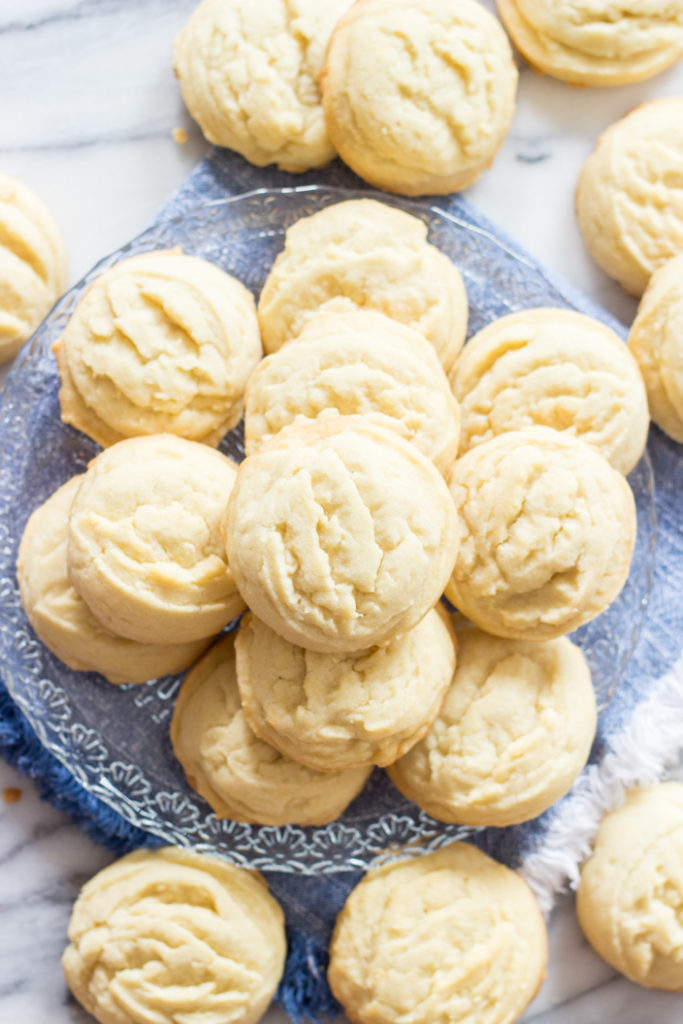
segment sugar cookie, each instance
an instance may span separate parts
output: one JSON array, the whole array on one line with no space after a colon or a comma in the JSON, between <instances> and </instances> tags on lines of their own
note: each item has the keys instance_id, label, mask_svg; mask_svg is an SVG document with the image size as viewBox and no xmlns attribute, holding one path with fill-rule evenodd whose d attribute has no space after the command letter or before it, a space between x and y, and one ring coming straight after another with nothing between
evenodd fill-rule
<instances>
[{"instance_id":1,"label":"sugar cookie","mask_svg":"<svg viewBox=\"0 0 683 1024\"><path fill-rule=\"evenodd\" d=\"M567 792L588 758L596 727L596 706L590 672L580 649L565 637L540 643L498 638L475 629L458 629L458 663L454 678L437 719L425 737L387 771L401 792L438 820L476 826L506 826L534 818Z\"/></svg>"},{"instance_id":2,"label":"sugar cookie","mask_svg":"<svg viewBox=\"0 0 683 1024\"><path fill-rule=\"evenodd\" d=\"M418 331L433 345L444 368L448 371L465 339L467 320L467 297L460 273L447 256L427 241L427 227L421 219L395 207L369 199L342 201L296 222L286 232L284 249L278 256L266 280L258 302L258 315L265 351L271 353L300 334L308 318L320 312L344 312L357 309L374 309Z\"/></svg>"},{"instance_id":3,"label":"sugar cookie","mask_svg":"<svg viewBox=\"0 0 683 1024\"><path fill-rule=\"evenodd\" d=\"M177 701L171 727L171 738L176 756L183 766L190 785L208 801L218 816L248 823L276 826L289 824L321 825L336 819L363 787L371 771L370 767L357 767L350 771L322 774L284 756L252 732L241 706L235 667L234 634L229 634L208 651L184 680Z\"/></svg>"},{"instance_id":4,"label":"sugar cookie","mask_svg":"<svg viewBox=\"0 0 683 1024\"><path fill-rule=\"evenodd\" d=\"M454 463L446 478L458 511L461 541L456 566L445 593L458 609L480 628L500 636L532 640L550 639L574 630L602 612L620 592L628 574L636 533L635 502L628 483L593 446L548 427L531 427L526 430L507 432L473 449Z\"/></svg>"},{"instance_id":5,"label":"sugar cookie","mask_svg":"<svg viewBox=\"0 0 683 1024\"><path fill-rule=\"evenodd\" d=\"M498 20L476 0L419 0L365 0L354 5L333 30L321 79L324 112L329 134L340 156L360 177L380 188L409 195L449 193L469 186L492 162L512 121L518 76L508 40Z\"/></svg>"},{"instance_id":6,"label":"sugar cookie","mask_svg":"<svg viewBox=\"0 0 683 1024\"><path fill-rule=\"evenodd\" d=\"M538 425L560 429L598 448L614 468L627 475L634 467L645 449L649 424L647 398L639 367L618 335L607 326L590 317L565 309L537 308L507 315L489 324L469 341L456 361L450 380L462 412L461 453L503 432Z\"/></svg>"},{"instance_id":7,"label":"sugar cookie","mask_svg":"<svg viewBox=\"0 0 683 1024\"><path fill-rule=\"evenodd\" d=\"M62 960L66 980L77 1001L102 1024L205 1024L209 1019L239 1024L256 1024L269 1005L283 971L286 949L283 912L260 876L216 857L168 846L158 850L136 850L102 870L85 884L72 910L68 933L70 941Z\"/></svg>"},{"instance_id":8,"label":"sugar cookie","mask_svg":"<svg viewBox=\"0 0 683 1024\"><path fill-rule=\"evenodd\" d=\"M0 364L12 358L41 322L66 286L66 257L61 234L50 213L39 199L23 184L5 175L0 175L0 353Z\"/></svg>"},{"instance_id":9,"label":"sugar cookie","mask_svg":"<svg viewBox=\"0 0 683 1024\"><path fill-rule=\"evenodd\" d=\"M375 414L389 427L411 442L443 472L457 455L459 432L459 409L433 347L416 331L375 311L321 314L309 320L298 338L261 362L249 379L245 402L245 447L248 454L291 422L338 414Z\"/></svg>"},{"instance_id":10,"label":"sugar cookie","mask_svg":"<svg viewBox=\"0 0 683 1024\"><path fill-rule=\"evenodd\" d=\"M512 1024L536 994L546 973L547 945L545 925L529 887L516 873L495 861L470 844L455 843L430 854L371 870L354 889L337 919L330 951L329 981L333 992L353 1024L431 1024L454 1021L482 1024Z\"/></svg>"},{"instance_id":11,"label":"sugar cookie","mask_svg":"<svg viewBox=\"0 0 683 1024\"><path fill-rule=\"evenodd\" d=\"M101 453L91 464L74 499L70 513L67 550L69 579L97 619L113 632L141 642L175 644L214 635L245 608L228 566L220 528L221 518L236 476L236 465L215 449L170 435L155 435L122 441Z\"/></svg>"},{"instance_id":12,"label":"sugar cookie","mask_svg":"<svg viewBox=\"0 0 683 1024\"><path fill-rule=\"evenodd\" d=\"M456 656L455 637L443 607L429 611L420 622L400 638L389 642L385 647L345 655L317 653L289 644L249 612L242 618L235 642L238 685L245 715L256 734L287 756L321 772L338 771L361 765L386 765L397 759L424 735L438 712L453 677Z\"/></svg>"},{"instance_id":13,"label":"sugar cookie","mask_svg":"<svg viewBox=\"0 0 683 1024\"><path fill-rule=\"evenodd\" d=\"M336 155L325 126L317 77L323 63L325 48L335 22L350 6L351 0L275 0L202 0L173 44L173 65L180 82L183 99L208 141L233 149L258 166L276 163L283 170L296 172L325 165Z\"/></svg>"},{"instance_id":14,"label":"sugar cookie","mask_svg":"<svg viewBox=\"0 0 683 1024\"><path fill-rule=\"evenodd\" d=\"M627 292L640 297L653 273L669 259L683 251L683 189L679 188L683 175L683 97L668 97L646 102L609 127L599 138L595 149L583 167L576 192L576 207L580 229L589 252L604 271L619 282Z\"/></svg>"},{"instance_id":15,"label":"sugar cookie","mask_svg":"<svg viewBox=\"0 0 683 1024\"><path fill-rule=\"evenodd\" d=\"M643 296L629 335L628 346L637 361L644 379L651 416L655 423L675 441L683 442L683 253L665 264L655 272Z\"/></svg>"},{"instance_id":16,"label":"sugar cookie","mask_svg":"<svg viewBox=\"0 0 683 1024\"><path fill-rule=\"evenodd\" d=\"M241 463L224 522L228 560L242 596L254 613L287 641L323 653L354 651L385 643L414 626L438 600L453 568L458 545L457 522L451 497L440 473L414 446L365 416L337 416L289 426Z\"/></svg>"},{"instance_id":17,"label":"sugar cookie","mask_svg":"<svg viewBox=\"0 0 683 1024\"><path fill-rule=\"evenodd\" d=\"M98 622L67 578L67 533L69 513L73 499L84 477L74 476L32 514L23 533L17 563L17 572L21 601L30 623L41 641L69 667L76 670L98 672L113 683L138 683L185 670L196 661L207 646L208 639L180 644L161 644L139 643L113 634Z\"/></svg>"},{"instance_id":18,"label":"sugar cookie","mask_svg":"<svg viewBox=\"0 0 683 1024\"><path fill-rule=\"evenodd\" d=\"M576 911L584 934L599 956L632 981L643 986L683 992L683 923L680 918L683 899L683 783L669 782L630 792L623 807L606 815L600 826L592 855L582 868Z\"/></svg>"},{"instance_id":19,"label":"sugar cookie","mask_svg":"<svg viewBox=\"0 0 683 1024\"><path fill-rule=\"evenodd\" d=\"M61 379L60 398L62 418L105 446L129 437L167 432L215 446L240 418L246 381L262 353L253 297L240 282L206 260L170 250L144 253L119 262L97 277L79 302L62 336L54 344Z\"/></svg>"},{"instance_id":20,"label":"sugar cookie","mask_svg":"<svg viewBox=\"0 0 683 1024\"><path fill-rule=\"evenodd\" d=\"M592 86L619 86L649 78L673 64L683 55L683 10L678 2L666 3L650 0L566 0L561 3L549 3L545 0L496 0L499 14L513 41L528 62L539 71L574 84Z\"/></svg>"}]
</instances>

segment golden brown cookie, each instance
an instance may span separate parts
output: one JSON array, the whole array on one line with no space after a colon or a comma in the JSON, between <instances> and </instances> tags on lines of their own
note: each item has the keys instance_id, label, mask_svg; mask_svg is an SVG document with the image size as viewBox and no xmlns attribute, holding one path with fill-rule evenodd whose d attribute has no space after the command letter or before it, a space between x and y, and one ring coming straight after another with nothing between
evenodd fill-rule
<instances>
[{"instance_id":1,"label":"golden brown cookie","mask_svg":"<svg viewBox=\"0 0 683 1024\"><path fill-rule=\"evenodd\" d=\"M594 447L564 433L545 427L531 427L525 430L505 433L472 449L453 464L447 479L458 513L461 541L455 568L446 593L455 606L481 629L499 636L538 641L564 635L601 613L617 595L627 579L636 533L635 502L628 483Z\"/></svg>"},{"instance_id":2,"label":"golden brown cookie","mask_svg":"<svg viewBox=\"0 0 683 1024\"><path fill-rule=\"evenodd\" d=\"M622 807L606 815L600 826L592 854L582 869L577 904L579 921L586 937L597 953L613 967L634 982L647 987L683 992L683 923L681 919L683 900L683 783L667 782L648 788L631 791Z\"/></svg>"},{"instance_id":3,"label":"golden brown cookie","mask_svg":"<svg viewBox=\"0 0 683 1024\"><path fill-rule=\"evenodd\" d=\"M130 437L167 432L215 446L240 419L246 380L262 355L253 297L239 281L208 261L173 250L143 253L115 264L94 280L79 302L62 335L53 345L61 378L60 399L62 418L105 446Z\"/></svg>"},{"instance_id":4,"label":"golden brown cookie","mask_svg":"<svg viewBox=\"0 0 683 1024\"><path fill-rule=\"evenodd\" d=\"M376 187L408 195L449 193L467 187L491 164L511 123L515 103L517 72L508 40L497 19L476 0L362 0L340 19L331 36L321 80L324 113L330 137L340 156L357 174Z\"/></svg>"},{"instance_id":5,"label":"golden brown cookie","mask_svg":"<svg viewBox=\"0 0 683 1024\"><path fill-rule=\"evenodd\" d=\"M176 644L140 643L114 634L102 626L70 583L67 574L67 547L68 519L73 499L83 479L83 474L73 477L32 514L23 533L17 561L17 575L22 605L33 628L41 641L69 667L76 670L98 672L113 683L140 683L162 676L183 671L196 661L206 647L208 639Z\"/></svg>"},{"instance_id":6,"label":"golden brown cookie","mask_svg":"<svg viewBox=\"0 0 683 1024\"><path fill-rule=\"evenodd\" d=\"M539 643L499 638L471 628L458 629L458 665L440 713L425 737L387 770L399 790L438 820L476 826L508 826L536 817L567 792L587 760L596 729L596 705L590 672L580 649L565 637Z\"/></svg>"},{"instance_id":7,"label":"golden brown cookie","mask_svg":"<svg viewBox=\"0 0 683 1024\"><path fill-rule=\"evenodd\" d=\"M109 865L87 882L73 907L68 932L70 944L61 958L67 983L77 1000L101 1024L201 1024L213 1019L238 1024L256 1024L269 1005L283 971L286 949L283 912L260 876L216 857L173 846L155 850L138 850Z\"/></svg>"},{"instance_id":8,"label":"golden brown cookie","mask_svg":"<svg viewBox=\"0 0 683 1024\"><path fill-rule=\"evenodd\" d=\"M427 227L421 219L391 205L370 199L342 201L298 221L286 231L284 250L278 255L266 280L258 302L258 316L265 350L270 354L301 333L308 319L320 312L345 312L360 309L376 310L420 332L433 345L445 370L449 369L465 339L467 320L467 297L460 273L446 255L427 241Z\"/></svg>"},{"instance_id":9,"label":"golden brown cookie","mask_svg":"<svg viewBox=\"0 0 683 1024\"><path fill-rule=\"evenodd\" d=\"M277 0L202 0L173 44L173 67L180 81L183 99L209 142L233 149L258 166L275 163L283 170L297 172L327 164L336 154L326 130L317 78L323 64L325 49L336 20L349 8L351 0Z\"/></svg>"},{"instance_id":10,"label":"golden brown cookie","mask_svg":"<svg viewBox=\"0 0 683 1024\"><path fill-rule=\"evenodd\" d=\"M217 816L248 823L276 826L289 824L321 825L336 819L361 790L372 770L368 767L357 767L349 771L322 774L284 756L252 732L241 706L235 667L234 634L229 634L210 649L185 678L178 696L171 727L171 737L175 754L185 771L189 784L210 803Z\"/></svg>"},{"instance_id":11,"label":"golden brown cookie","mask_svg":"<svg viewBox=\"0 0 683 1024\"><path fill-rule=\"evenodd\" d=\"M561 3L549 3L545 0L496 0L499 14L513 41L528 62L538 71L577 85L598 86L618 86L640 81L656 74L677 61L683 54L683 11L677 3L642 2L638 0L565 0Z\"/></svg>"},{"instance_id":12,"label":"golden brown cookie","mask_svg":"<svg viewBox=\"0 0 683 1024\"><path fill-rule=\"evenodd\" d=\"M350 312L321 314L310 319L297 339L261 362L249 379L245 402L245 447L248 454L292 422L333 415L373 414L419 448L443 473L458 453L459 409L433 347L416 331L375 311L359 310Z\"/></svg>"},{"instance_id":13,"label":"golden brown cookie","mask_svg":"<svg viewBox=\"0 0 683 1024\"><path fill-rule=\"evenodd\" d=\"M70 508L67 555L69 579L94 615L108 630L141 642L167 644L181 643L214 635L245 608L230 571L221 534L221 519L236 476L237 466L223 454L204 445L167 434L129 439L107 449L92 461Z\"/></svg>"},{"instance_id":14,"label":"golden brown cookie","mask_svg":"<svg viewBox=\"0 0 683 1024\"><path fill-rule=\"evenodd\" d=\"M428 1024L455 1021L471 1024L512 1024L535 996L545 976L547 945L545 926L530 889L518 875L467 843L454 843L433 853L371 870L354 889L338 917L331 944L328 977L333 992L353 1024Z\"/></svg>"},{"instance_id":15,"label":"golden brown cookie","mask_svg":"<svg viewBox=\"0 0 683 1024\"><path fill-rule=\"evenodd\" d=\"M605 272L620 283L628 293L641 296L653 273L668 260L683 251L683 191L679 186L683 173L683 97L665 97L642 104L607 129L599 138L595 149L583 167L576 192L576 208L580 229L590 254Z\"/></svg>"},{"instance_id":16,"label":"golden brown cookie","mask_svg":"<svg viewBox=\"0 0 683 1024\"><path fill-rule=\"evenodd\" d=\"M289 426L241 463L224 521L229 564L246 605L286 641L323 653L344 653L383 644L413 627L439 599L452 570L458 546L457 520L452 500L440 472L414 446L365 416L337 416Z\"/></svg>"},{"instance_id":17,"label":"golden brown cookie","mask_svg":"<svg viewBox=\"0 0 683 1024\"><path fill-rule=\"evenodd\" d=\"M50 213L40 200L23 184L5 175L0 176L0 363L10 360L39 325L66 286L66 257L61 234Z\"/></svg>"},{"instance_id":18,"label":"golden brown cookie","mask_svg":"<svg viewBox=\"0 0 683 1024\"><path fill-rule=\"evenodd\" d=\"M645 382L650 413L656 425L676 441L683 442L683 252L666 263L654 273L643 296L629 334L628 345L638 364Z\"/></svg>"},{"instance_id":19,"label":"golden brown cookie","mask_svg":"<svg viewBox=\"0 0 683 1024\"><path fill-rule=\"evenodd\" d=\"M242 618L235 642L237 677L245 717L256 734L292 759L322 772L339 771L362 765L386 765L397 759L424 735L438 712L453 677L456 657L455 637L444 608L438 605L407 633L383 647L352 654L321 654L290 644L249 612Z\"/></svg>"},{"instance_id":20,"label":"golden brown cookie","mask_svg":"<svg viewBox=\"0 0 683 1024\"><path fill-rule=\"evenodd\" d=\"M614 468L627 475L634 468L645 448L649 424L647 398L639 367L618 335L596 319L567 309L539 308L513 313L493 321L471 338L457 359L450 378L455 396L461 405L461 454L501 433L537 425L564 431L598 448Z\"/></svg>"}]
</instances>

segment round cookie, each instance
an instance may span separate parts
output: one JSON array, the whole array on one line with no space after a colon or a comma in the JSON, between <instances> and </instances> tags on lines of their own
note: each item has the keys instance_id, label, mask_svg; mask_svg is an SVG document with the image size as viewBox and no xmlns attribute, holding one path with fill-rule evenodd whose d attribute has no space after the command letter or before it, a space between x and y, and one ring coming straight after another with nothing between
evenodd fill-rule
<instances>
[{"instance_id":1,"label":"round cookie","mask_svg":"<svg viewBox=\"0 0 683 1024\"><path fill-rule=\"evenodd\" d=\"M249 612L242 618L235 642L237 677L244 712L249 724L261 738L289 757L320 772L339 771L362 765L386 765L397 759L423 736L435 718L452 679L456 660L455 637L444 608L439 605L403 636L384 647L347 655L321 654L289 644Z\"/></svg>"},{"instance_id":2,"label":"round cookie","mask_svg":"<svg viewBox=\"0 0 683 1024\"><path fill-rule=\"evenodd\" d=\"M186 105L209 142L235 150L258 167L275 163L284 171L297 172L327 164L336 154L326 130L317 78L323 64L326 45L337 19L350 7L350 0L264 0L202 0L173 44L173 64Z\"/></svg>"},{"instance_id":3,"label":"round cookie","mask_svg":"<svg viewBox=\"0 0 683 1024\"><path fill-rule=\"evenodd\" d=\"M499 636L539 641L564 635L601 613L617 595L626 581L635 540L636 526L635 502L628 483L595 448L562 432L544 427L531 427L525 430L508 432L474 448L453 464L447 479L459 515L460 543L455 569L445 593L455 606L481 629Z\"/></svg>"},{"instance_id":4,"label":"round cookie","mask_svg":"<svg viewBox=\"0 0 683 1024\"><path fill-rule=\"evenodd\" d=\"M235 664L234 633L222 639L208 651L186 677L179 692L171 727L171 738L175 754L182 765L190 785L209 802L217 816L242 822L273 826L291 825L321 825L336 819L361 790L370 775L371 767L357 767L350 771L322 774L284 756L252 732L240 703Z\"/></svg>"},{"instance_id":5,"label":"round cookie","mask_svg":"<svg viewBox=\"0 0 683 1024\"><path fill-rule=\"evenodd\" d=\"M242 463L227 508L225 531L228 560L240 591L248 607L286 641L323 653L346 653L384 644L413 627L439 599L452 570L458 546L457 518L448 489L437 469L414 446L367 416L339 416L288 426Z\"/></svg>"},{"instance_id":6,"label":"round cookie","mask_svg":"<svg viewBox=\"0 0 683 1024\"><path fill-rule=\"evenodd\" d=\"M598 86L618 86L640 81L652 76L673 64L683 55L683 10L678 3L668 4L638 0L623 0L618 5L612 0L566 0L562 3L549 3L545 0L496 0L499 14L514 43L529 63L538 71L577 85Z\"/></svg>"},{"instance_id":7,"label":"round cookie","mask_svg":"<svg viewBox=\"0 0 683 1024\"><path fill-rule=\"evenodd\" d=\"M517 874L467 843L454 843L433 853L371 870L354 889L337 919L331 946L328 978L333 992L353 1024L426 1024L449 1021L483 1024L512 1024L535 996L545 976L547 945L545 925L529 887Z\"/></svg>"},{"instance_id":8,"label":"round cookie","mask_svg":"<svg viewBox=\"0 0 683 1024\"><path fill-rule=\"evenodd\" d=\"M518 75L506 35L497 19L476 0L419 0L362 0L340 19L331 36L321 80L324 113L330 137L341 158L362 178L378 188L409 195L444 194L468 187L491 164L506 135L513 116Z\"/></svg>"},{"instance_id":9,"label":"round cookie","mask_svg":"<svg viewBox=\"0 0 683 1024\"><path fill-rule=\"evenodd\" d=\"M655 423L675 441L683 442L683 252L655 272L643 296L629 334L628 345L640 368L646 387L650 413Z\"/></svg>"},{"instance_id":10,"label":"round cookie","mask_svg":"<svg viewBox=\"0 0 683 1024\"><path fill-rule=\"evenodd\" d=\"M427 227L421 219L395 207L369 198L339 202L295 223L286 232L284 249L277 257L266 280L258 302L258 317L265 350L270 354L301 333L308 319L320 312L343 312L372 308L418 331L433 345L445 370L450 368L465 339L467 323L467 297L460 273L447 256L427 241Z\"/></svg>"},{"instance_id":11,"label":"round cookie","mask_svg":"<svg viewBox=\"0 0 683 1024\"><path fill-rule=\"evenodd\" d=\"M101 1024L202 1024L212 1019L238 1024L256 1024L269 1005L282 974L286 952L284 915L260 875L216 857L168 846L157 850L138 850L107 866L86 883L73 907L68 932L70 943L61 958L66 980L77 1001Z\"/></svg>"},{"instance_id":12,"label":"round cookie","mask_svg":"<svg viewBox=\"0 0 683 1024\"><path fill-rule=\"evenodd\" d=\"M683 785L679 782L666 782L649 788L630 791L623 807L606 815L599 828L592 855L583 866L578 892L577 913L584 934L598 955L633 982L651 988L683 992L683 925L681 918L683 879Z\"/></svg>"},{"instance_id":13,"label":"round cookie","mask_svg":"<svg viewBox=\"0 0 683 1024\"><path fill-rule=\"evenodd\" d=\"M536 817L566 793L586 763L597 726L597 713L590 672L580 649L565 637L538 643L493 637L476 629L458 629L458 662L455 675L440 712L427 735L387 771L401 792L438 820L476 826L508 826Z\"/></svg>"},{"instance_id":14,"label":"round cookie","mask_svg":"<svg viewBox=\"0 0 683 1024\"><path fill-rule=\"evenodd\" d=\"M26 186L8 176L0 175L0 364L12 358L41 322L66 286L66 257L61 234L47 208Z\"/></svg>"},{"instance_id":15,"label":"round cookie","mask_svg":"<svg viewBox=\"0 0 683 1024\"><path fill-rule=\"evenodd\" d=\"M373 414L412 443L443 472L457 455L459 434L459 410L433 347L417 331L374 311L320 314L309 320L298 338L261 362L249 379L245 400L245 448L248 455L290 423L337 414Z\"/></svg>"},{"instance_id":16,"label":"round cookie","mask_svg":"<svg viewBox=\"0 0 683 1024\"><path fill-rule=\"evenodd\" d=\"M458 358L450 376L454 394L460 403L462 420L460 454L505 431L540 425L562 430L598 448L614 468L627 475L634 468L645 448L649 424L647 398L639 367L618 335L604 324L588 316L564 309L538 308L510 314L492 322L470 339Z\"/></svg>"},{"instance_id":17,"label":"round cookie","mask_svg":"<svg viewBox=\"0 0 683 1024\"><path fill-rule=\"evenodd\" d=\"M236 476L236 465L215 449L167 434L125 440L104 451L92 462L73 501L69 520L67 558L69 579L96 618L110 631L140 642L178 644L214 635L245 608L228 565L221 533L221 518Z\"/></svg>"},{"instance_id":18,"label":"round cookie","mask_svg":"<svg viewBox=\"0 0 683 1024\"><path fill-rule=\"evenodd\" d=\"M179 644L162 644L140 643L113 634L99 623L69 581L67 574L67 546L68 518L73 499L84 477L79 475L70 479L30 516L22 537L17 562L17 575L22 605L35 632L46 647L73 670L99 672L111 683L141 683L158 677L183 671L193 664L206 648L208 639Z\"/></svg>"},{"instance_id":19,"label":"round cookie","mask_svg":"<svg viewBox=\"0 0 683 1024\"><path fill-rule=\"evenodd\" d=\"M599 138L595 149L584 165L579 178L576 194L576 208L580 229L590 254L605 272L620 283L627 292L639 297L646 287L652 274L669 259L683 251L683 190L678 186L683 177L683 97L667 97L644 103L608 128Z\"/></svg>"},{"instance_id":20,"label":"round cookie","mask_svg":"<svg viewBox=\"0 0 683 1024\"><path fill-rule=\"evenodd\" d=\"M97 277L82 297L61 337L53 345L61 378L60 401L62 418L105 447L128 437L167 432L215 446L240 419L246 379L263 354L252 296L241 283L210 262L171 249L144 253L119 262Z\"/></svg>"}]
</instances>

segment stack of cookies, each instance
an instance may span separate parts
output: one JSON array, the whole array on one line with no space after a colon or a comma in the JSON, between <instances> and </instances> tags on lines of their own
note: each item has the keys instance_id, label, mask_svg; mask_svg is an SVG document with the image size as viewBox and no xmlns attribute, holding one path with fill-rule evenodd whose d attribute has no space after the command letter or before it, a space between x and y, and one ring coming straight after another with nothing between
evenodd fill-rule
<instances>
[{"instance_id":1,"label":"stack of cookies","mask_svg":"<svg viewBox=\"0 0 683 1024\"><path fill-rule=\"evenodd\" d=\"M291 227L256 305L243 285L214 265L177 251L147 253L114 265L90 287L56 346L62 418L105 447L84 473L69 480L30 516L16 567L22 601L36 633L65 664L124 684L190 669L178 694L170 738L189 782L222 818L264 825L321 825L339 816L379 765L403 794L439 821L504 827L536 817L566 792L587 760L596 727L595 698L587 661L566 635L601 613L616 598L628 575L636 528L633 496L625 479L644 451L649 414L676 440L683 440L681 202L682 99L647 103L607 130L583 170L576 198L580 226L595 261L643 301L627 347L603 324L563 309L514 312L482 329L464 349L468 299L458 270L427 239L423 221L372 199L339 203ZM469 186L492 163L513 116L517 73L501 24L475 0L296 0L204 0L175 42L174 63L188 107L209 140L236 150L254 163L300 172L339 157L371 185L409 195L448 193ZM329 984L352 1020L369 1024L461 1019L510 1024L534 996L545 972L546 933L532 895L522 879L465 843L455 843L427 856L374 869L356 888L338 918L330 952ZM172 849L131 855L86 886L72 918L64 971L77 998L102 1021L121 1020L120 1003L163 1017L191 1007L252 1024L273 996L286 957L282 913L257 877L194 852ZM681 787L638 793L605 822L582 879L578 912L589 941L615 967L642 984L680 989L680 929L668 911L680 909ZM639 6L498 0L499 13L518 48L537 69L573 83L614 85L648 78L683 54L683 13ZM0 211L22 253L1 249L10 281L0 360L11 357L63 286L63 252L52 221L31 195L0 178ZM239 467L215 449L245 413L245 460Z\"/></svg>"},{"instance_id":2,"label":"stack of cookies","mask_svg":"<svg viewBox=\"0 0 683 1024\"><path fill-rule=\"evenodd\" d=\"M87 472L68 481L29 519L18 555L18 577L23 605L39 638L71 668L99 672L113 683L140 682L188 668L244 606L228 567L219 525L236 476L236 465L213 447L240 418L246 380L262 353L253 297L241 283L206 261L171 250L144 254L118 263L95 280L82 299L55 347L61 380L60 399L63 419L107 447L90 465Z\"/></svg>"},{"instance_id":3,"label":"stack of cookies","mask_svg":"<svg viewBox=\"0 0 683 1024\"><path fill-rule=\"evenodd\" d=\"M245 403L245 458L222 521L228 564L248 608L234 640L227 637L200 662L183 683L172 725L173 746L191 782L218 813L248 822L319 824L335 819L363 786L374 766L392 763L425 735L441 706L455 669L455 635L440 599L455 563L459 535L454 506L442 474L458 452L459 412L444 370L463 344L467 317L466 293L457 268L426 240L425 224L404 212L370 200L342 202L294 225L263 287L257 313L267 357L248 378Z\"/></svg>"},{"instance_id":4,"label":"stack of cookies","mask_svg":"<svg viewBox=\"0 0 683 1024\"><path fill-rule=\"evenodd\" d=\"M71 480L31 517L22 542L18 568L23 604L40 638L73 668L99 671L113 682L138 682L197 663L181 688L171 728L173 746L191 784L219 815L248 823L319 825L335 819L361 790L374 766L386 767L399 789L437 819L464 824L506 825L534 817L565 793L587 759L596 725L595 699L586 660L565 635L597 615L615 598L627 577L635 533L634 501L625 477L643 452L648 423L646 395L637 365L626 346L605 326L569 310L537 309L509 315L487 326L463 350L468 301L459 270L427 240L424 222L394 207L366 198L337 203L291 226L257 303L240 283L210 263L178 252L146 253L111 267L89 288L56 346L63 418L107 446L82 475ZM244 409L246 460L238 467L214 447ZM207 645L246 608L238 630ZM453 617L440 600L444 592L461 613Z\"/></svg>"}]
</instances>

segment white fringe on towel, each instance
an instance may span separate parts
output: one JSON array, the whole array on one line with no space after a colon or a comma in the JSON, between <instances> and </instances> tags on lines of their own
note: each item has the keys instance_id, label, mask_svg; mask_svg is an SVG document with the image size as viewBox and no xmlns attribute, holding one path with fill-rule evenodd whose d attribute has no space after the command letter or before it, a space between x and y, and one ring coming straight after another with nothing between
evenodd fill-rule
<instances>
[{"instance_id":1,"label":"white fringe on towel","mask_svg":"<svg viewBox=\"0 0 683 1024\"><path fill-rule=\"evenodd\" d=\"M669 763L676 759L683 745L683 657L662 677L649 697L638 706L626 728L609 743L607 752L599 764L590 765L577 780L571 792L563 802L539 849L526 857L520 872L534 892L544 913L549 911L558 892L578 884L580 863L589 855L599 823L605 813L621 805L629 788L652 784L660 779Z\"/></svg>"}]
</instances>

